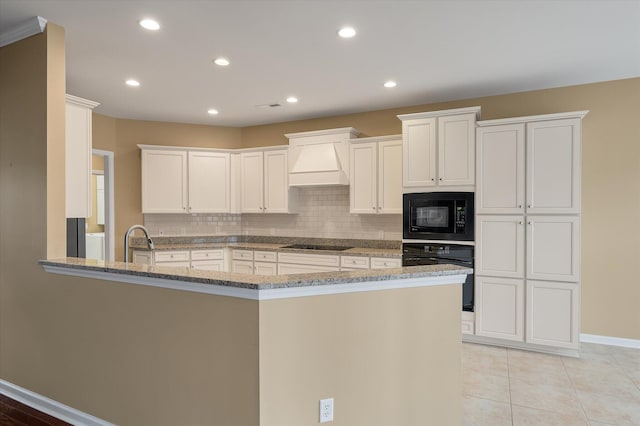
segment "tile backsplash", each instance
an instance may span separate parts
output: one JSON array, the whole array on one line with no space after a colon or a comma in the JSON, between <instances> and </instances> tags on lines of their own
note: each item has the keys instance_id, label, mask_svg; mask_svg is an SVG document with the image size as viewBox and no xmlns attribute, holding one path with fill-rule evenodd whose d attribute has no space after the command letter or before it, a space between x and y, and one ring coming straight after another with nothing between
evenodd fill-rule
<instances>
[{"instance_id":1,"label":"tile backsplash","mask_svg":"<svg viewBox=\"0 0 640 426\"><path fill-rule=\"evenodd\" d=\"M385 215L361 215L349 213L349 186L344 186L328 187L300 188L294 189L297 214L144 214L144 223L152 235L180 236L209 235L248 235L327 238L369 239L402 240L402 218L400 214Z\"/></svg>"}]
</instances>

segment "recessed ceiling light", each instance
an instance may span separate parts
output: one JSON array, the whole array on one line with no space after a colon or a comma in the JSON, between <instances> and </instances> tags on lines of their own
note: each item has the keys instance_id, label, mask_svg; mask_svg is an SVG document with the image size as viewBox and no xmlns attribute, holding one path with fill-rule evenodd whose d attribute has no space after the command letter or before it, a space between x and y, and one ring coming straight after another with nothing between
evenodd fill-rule
<instances>
[{"instance_id":1,"label":"recessed ceiling light","mask_svg":"<svg viewBox=\"0 0 640 426\"><path fill-rule=\"evenodd\" d=\"M215 115L219 114L219 111L215 109L210 109L206 112L211 115Z\"/></svg>"},{"instance_id":2,"label":"recessed ceiling light","mask_svg":"<svg viewBox=\"0 0 640 426\"><path fill-rule=\"evenodd\" d=\"M384 87L388 88L392 88L397 86L397 83L394 81L389 80L384 83Z\"/></svg>"},{"instance_id":3,"label":"recessed ceiling light","mask_svg":"<svg viewBox=\"0 0 640 426\"><path fill-rule=\"evenodd\" d=\"M140 21L139 22L140 26L144 28L145 29L154 31L159 30L160 26L158 22L152 19L144 19Z\"/></svg>"},{"instance_id":4,"label":"recessed ceiling light","mask_svg":"<svg viewBox=\"0 0 640 426\"><path fill-rule=\"evenodd\" d=\"M291 96L286 99L286 101L289 103L296 103L298 102L298 98L293 96Z\"/></svg>"},{"instance_id":5,"label":"recessed ceiling light","mask_svg":"<svg viewBox=\"0 0 640 426\"><path fill-rule=\"evenodd\" d=\"M137 87L140 86L140 82L134 79L129 79L124 82L129 86L133 87Z\"/></svg>"},{"instance_id":6,"label":"recessed ceiling light","mask_svg":"<svg viewBox=\"0 0 640 426\"><path fill-rule=\"evenodd\" d=\"M216 58L214 61L215 64L219 66L228 66L230 63L228 59L221 57L220 58Z\"/></svg>"},{"instance_id":7,"label":"recessed ceiling light","mask_svg":"<svg viewBox=\"0 0 640 426\"><path fill-rule=\"evenodd\" d=\"M343 38L351 38L355 36L356 35L356 31L354 28L350 27L343 27L338 31L338 35Z\"/></svg>"}]
</instances>

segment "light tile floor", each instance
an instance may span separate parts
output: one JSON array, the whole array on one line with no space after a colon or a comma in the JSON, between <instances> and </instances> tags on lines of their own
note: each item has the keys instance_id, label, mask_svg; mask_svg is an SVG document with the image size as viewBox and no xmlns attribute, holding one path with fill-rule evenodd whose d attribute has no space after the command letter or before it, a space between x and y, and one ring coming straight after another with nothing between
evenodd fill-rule
<instances>
[{"instance_id":1,"label":"light tile floor","mask_svg":"<svg viewBox=\"0 0 640 426\"><path fill-rule=\"evenodd\" d=\"M463 343L463 426L496 426L505 425L522 426L625 425L640 426L640 350L586 343L581 344L580 358L565 357L468 343Z\"/></svg>"}]
</instances>

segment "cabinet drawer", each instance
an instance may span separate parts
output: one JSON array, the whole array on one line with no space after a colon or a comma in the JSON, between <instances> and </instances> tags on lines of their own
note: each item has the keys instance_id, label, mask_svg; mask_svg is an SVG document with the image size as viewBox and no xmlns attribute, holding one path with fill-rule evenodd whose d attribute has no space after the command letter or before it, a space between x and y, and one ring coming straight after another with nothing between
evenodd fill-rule
<instances>
[{"instance_id":1,"label":"cabinet drawer","mask_svg":"<svg viewBox=\"0 0 640 426\"><path fill-rule=\"evenodd\" d=\"M402 260L399 258L393 258L371 257L371 269L397 268L402 266Z\"/></svg>"},{"instance_id":2,"label":"cabinet drawer","mask_svg":"<svg viewBox=\"0 0 640 426\"><path fill-rule=\"evenodd\" d=\"M277 252L271 251L254 251L254 261L269 262L277 262Z\"/></svg>"},{"instance_id":3,"label":"cabinet drawer","mask_svg":"<svg viewBox=\"0 0 640 426\"><path fill-rule=\"evenodd\" d=\"M254 262L254 275L277 275L277 264L270 262Z\"/></svg>"},{"instance_id":4,"label":"cabinet drawer","mask_svg":"<svg viewBox=\"0 0 640 426\"><path fill-rule=\"evenodd\" d=\"M282 263L297 264L310 265L329 266L339 268L340 264L340 256L336 255L322 255L316 254L294 253L279 252L278 255L278 262Z\"/></svg>"},{"instance_id":5,"label":"cabinet drawer","mask_svg":"<svg viewBox=\"0 0 640 426\"><path fill-rule=\"evenodd\" d=\"M253 256L254 254L252 250L235 250L235 248L232 252L232 259L241 260L253 260Z\"/></svg>"},{"instance_id":6,"label":"cabinet drawer","mask_svg":"<svg viewBox=\"0 0 640 426\"><path fill-rule=\"evenodd\" d=\"M224 259L224 249L216 249L194 250L191 251L191 260L194 261L203 260L207 260Z\"/></svg>"},{"instance_id":7,"label":"cabinet drawer","mask_svg":"<svg viewBox=\"0 0 640 426\"><path fill-rule=\"evenodd\" d=\"M278 263L278 275L296 274L305 273L335 272L339 270L338 266L333 267L329 266L308 265L300 264L290 264Z\"/></svg>"},{"instance_id":8,"label":"cabinet drawer","mask_svg":"<svg viewBox=\"0 0 640 426\"><path fill-rule=\"evenodd\" d=\"M155 252L155 263L172 262L182 262L180 261L189 262L189 251L167 251L163 252Z\"/></svg>"},{"instance_id":9,"label":"cabinet drawer","mask_svg":"<svg viewBox=\"0 0 640 426\"><path fill-rule=\"evenodd\" d=\"M356 256L341 256L341 268L346 268L369 269L370 262L368 257Z\"/></svg>"}]
</instances>

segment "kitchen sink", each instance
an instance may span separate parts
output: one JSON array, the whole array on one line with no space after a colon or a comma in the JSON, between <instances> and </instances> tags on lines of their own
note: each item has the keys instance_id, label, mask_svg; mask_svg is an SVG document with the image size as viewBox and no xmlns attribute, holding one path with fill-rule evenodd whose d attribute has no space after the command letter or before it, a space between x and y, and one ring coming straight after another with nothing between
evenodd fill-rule
<instances>
[{"instance_id":1,"label":"kitchen sink","mask_svg":"<svg viewBox=\"0 0 640 426\"><path fill-rule=\"evenodd\" d=\"M299 249L306 250L316 250L337 251L341 251L348 250L354 247L340 246L323 245L303 244L294 244L292 245L284 246L283 248Z\"/></svg>"}]
</instances>

